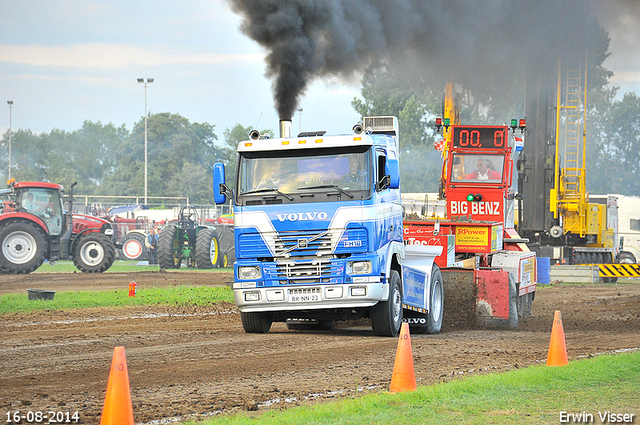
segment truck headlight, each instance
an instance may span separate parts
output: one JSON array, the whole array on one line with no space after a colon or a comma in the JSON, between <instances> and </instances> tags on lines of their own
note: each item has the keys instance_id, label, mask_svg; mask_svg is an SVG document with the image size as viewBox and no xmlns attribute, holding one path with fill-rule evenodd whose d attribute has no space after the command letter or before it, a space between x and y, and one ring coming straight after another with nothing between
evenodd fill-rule
<instances>
[{"instance_id":1,"label":"truck headlight","mask_svg":"<svg viewBox=\"0 0 640 425\"><path fill-rule=\"evenodd\" d=\"M372 265L371 261L354 261L352 262L348 262L347 269L347 274L370 274L372 271Z\"/></svg>"},{"instance_id":2,"label":"truck headlight","mask_svg":"<svg viewBox=\"0 0 640 425\"><path fill-rule=\"evenodd\" d=\"M238 268L238 279L245 280L253 280L261 278L261 271L259 266L242 266Z\"/></svg>"},{"instance_id":3,"label":"truck headlight","mask_svg":"<svg viewBox=\"0 0 640 425\"><path fill-rule=\"evenodd\" d=\"M114 230L112 228L108 228L104 230L104 234L107 236L113 236L114 234Z\"/></svg>"}]
</instances>

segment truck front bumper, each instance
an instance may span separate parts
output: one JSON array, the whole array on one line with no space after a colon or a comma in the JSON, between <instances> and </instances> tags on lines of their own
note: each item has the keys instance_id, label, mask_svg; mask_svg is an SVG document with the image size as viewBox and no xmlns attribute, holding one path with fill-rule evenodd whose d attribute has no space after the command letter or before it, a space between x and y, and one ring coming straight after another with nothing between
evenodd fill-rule
<instances>
[{"instance_id":1,"label":"truck front bumper","mask_svg":"<svg viewBox=\"0 0 640 425\"><path fill-rule=\"evenodd\" d=\"M236 304L241 312L289 311L302 310L352 308L360 308L374 306L377 302L387 300L389 295L389 284L380 282L370 283L359 283L320 285L291 285L271 287L234 288L234 295Z\"/></svg>"}]
</instances>

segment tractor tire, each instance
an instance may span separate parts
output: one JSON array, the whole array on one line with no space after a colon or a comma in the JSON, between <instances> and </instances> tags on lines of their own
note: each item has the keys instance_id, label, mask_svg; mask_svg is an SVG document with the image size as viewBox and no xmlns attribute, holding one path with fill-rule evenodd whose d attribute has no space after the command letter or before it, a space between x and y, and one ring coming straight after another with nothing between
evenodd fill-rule
<instances>
[{"instance_id":1,"label":"tractor tire","mask_svg":"<svg viewBox=\"0 0 640 425\"><path fill-rule=\"evenodd\" d=\"M219 255L218 267L221 268L227 268L229 265L229 257L227 253L225 252Z\"/></svg>"},{"instance_id":2,"label":"tractor tire","mask_svg":"<svg viewBox=\"0 0 640 425\"><path fill-rule=\"evenodd\" d=\"M84 273L100 273L104 272L110 268L114 262L115 258L115 247L109 237L101 233L95 232L80 235L76 240L72 249L73 253L73 261L75 266Z\"/></svg>"},{"instance_id":3,"label":"tractor tire","mask_svg":"<svg viewBox=\"0 0 640 425\"><path fill-rule=\"evenodd\" d=\"M2 246L0 250L0 269L7 274L27 274L32 272L39 268L43 263L48 250L48 244L46 236L40 228L36 224L22 220L17 220L8 223L0 228L0 242Z\"/></svg>"},{"instance_id":4,"label":"tractor tire","mask_svg":"<svg viewBox=\"0 0 640 425\"><path fill-rule=\"evenodd\" d=\"M241 312L241 319L243 327L246 333L268 333L270 329L272 322L271 316L267 313L263 312Z\"/></svg>"},{"instance_id":5,"label":"tractor tire","mask_svg":"<svg viewBox=\"0 0 640 425\"><path fill-rule=\"evenodd\" d=\"M157 251L158 261L160 269L177 269L181 267L182 258L176 255L176 252L178 247L177 232L177 228L173 226L167 226L160 233L157 246Z\"/></svg>"},{"instance_id":6,"label":"tractor tire","mask_svg":"<svg viewBox=\"0 0 640 425\"><path fill-rule=\"evenodd\" d=\"M145 260L148 256L148 249L145 243L146 238L143 234L136 232L130 232L125 235L122 245L122 254L127 260L141 261Z\"/></svg>"},{"instance_id":7,"label":"tractor tire","mask_svg":"<svg viewBox=\"0 0 640 425\"><path fill-rule=\"evenodd\" d=\"M202 269L210 269L219 266L220 246L215 229L209 228L203 228L197 233L195 255L197 268Z\"/></svg>"},{"instance_id":8,"label":"tractor tire","mask_svg":"<svg viewBox=\"0 0 640 425\"><path fill-rule=\"evenodd\" d=\"M380 301L370 309L370 316L372 328L375 335L380 336L384 336L397 337L400 330L403 319L403 313L402 302L403 298L402 291L402 282L399 273L395 270L391 270L389 278L390 292L388 301Z\"/></svg>"}]
</instances>

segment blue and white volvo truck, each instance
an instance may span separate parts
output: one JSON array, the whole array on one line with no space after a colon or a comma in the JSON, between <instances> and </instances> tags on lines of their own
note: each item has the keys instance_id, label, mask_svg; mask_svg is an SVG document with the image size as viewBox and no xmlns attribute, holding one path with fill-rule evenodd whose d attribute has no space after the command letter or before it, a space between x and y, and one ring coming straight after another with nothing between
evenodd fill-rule
<instances>
[{"instance_id":1,"label":"blue and white volvo truck","mask_svg":"<svg viewBox=\"0 0 640 425\"><path fill-rule=\"evenodd\" d=\"M252 130L249 140L239 143L234 191L225 184L224 164L214 165L214 200L219 204L231 199L234 210L236 256L233 288L235 301L240 310L244 330L251 333L267 333L273 322L286 322L289 329L328 329L338 320L350 320L369 317L374 334L382 336L397 336L403 319L413 326L421 326L431 333L439 332L442 324L443 298L442 276L433 259L442 252L442 247L406 247L412 254L405 258L398 158L398 121L396 117L367 117L348 134L328 136L323 132L308 132L293 136L291 120L280 121L280 138L270 138Z\"/></svg>"}]
</instances>

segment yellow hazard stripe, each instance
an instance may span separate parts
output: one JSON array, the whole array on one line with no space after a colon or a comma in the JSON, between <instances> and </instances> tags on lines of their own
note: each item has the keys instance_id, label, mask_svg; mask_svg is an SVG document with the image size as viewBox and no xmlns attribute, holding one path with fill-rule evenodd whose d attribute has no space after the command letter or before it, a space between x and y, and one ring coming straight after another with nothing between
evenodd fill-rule
<instances>
[{"instance_id":1,"label":"yellow hazard stripe","mask_svg":"<svg viewBox=\"0 0 640 425\"><path fill-rule=\"evenodd\" d=\"M599 276L606 277L640 277L640 264L599 264Z\"/></svg>"}]
</instances>

